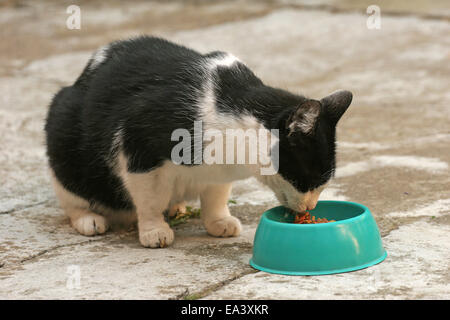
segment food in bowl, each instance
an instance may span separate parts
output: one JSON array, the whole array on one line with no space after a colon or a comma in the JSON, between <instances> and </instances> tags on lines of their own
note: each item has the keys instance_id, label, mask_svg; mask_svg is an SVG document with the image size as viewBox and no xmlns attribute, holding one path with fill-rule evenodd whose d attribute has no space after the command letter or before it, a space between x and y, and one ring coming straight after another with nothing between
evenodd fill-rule
<instances>
[{"instance_id":1,"label":"food in bowl","mask_svg":"<svg viewBox=\"0 0 450 320\"><path fill-rule=\"evenodd\" d=\"M315 216L311 216L309 212L308 211L305 213L297 213L295 217L293 223L298 224L315 224L324 223L335 222L335 220L329 220L325 218L316 218Z\"/></svg>"}]
</instances>

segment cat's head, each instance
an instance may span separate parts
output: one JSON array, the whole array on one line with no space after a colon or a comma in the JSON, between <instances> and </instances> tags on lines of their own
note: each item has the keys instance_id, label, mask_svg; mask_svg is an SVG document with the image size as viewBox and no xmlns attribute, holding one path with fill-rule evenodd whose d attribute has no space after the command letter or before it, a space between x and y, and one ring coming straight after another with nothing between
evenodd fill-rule
<instances>
[{"instance_id":1,"label":"cat's head","mask_svg":"<svg viewBox=\"0 0 450 320\"><path fill-rule=\"evenodd\" d=\"M275 193L279 201L285 206L300 212L313 209L316 205L321 191L334 174L335 166L335 136L337 123L352 101L352 92L342 90L333 93L320 100L307 99L291 111L281 120L279 138L279 165L278 174L265 177L265 182Z\"/></svg>"}]
</instances>

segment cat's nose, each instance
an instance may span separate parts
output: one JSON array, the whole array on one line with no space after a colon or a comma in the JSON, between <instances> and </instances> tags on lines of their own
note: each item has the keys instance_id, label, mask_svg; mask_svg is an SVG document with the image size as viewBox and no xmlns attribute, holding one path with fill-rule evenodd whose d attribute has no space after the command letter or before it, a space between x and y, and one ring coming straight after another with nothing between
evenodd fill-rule
<instances>
[{"instance_id":1,"label":"cat's nose","mask_svg":"<svg viewBox=\"0 0 450 320\"><path fill-rule=\"evenodd\" d=\"M311 191L307 192L304 199L304 203L308 211L309 210L313 210L316 206L318 201L319 195L319 193L314 191Z\"/></svg>"}]
</instances>

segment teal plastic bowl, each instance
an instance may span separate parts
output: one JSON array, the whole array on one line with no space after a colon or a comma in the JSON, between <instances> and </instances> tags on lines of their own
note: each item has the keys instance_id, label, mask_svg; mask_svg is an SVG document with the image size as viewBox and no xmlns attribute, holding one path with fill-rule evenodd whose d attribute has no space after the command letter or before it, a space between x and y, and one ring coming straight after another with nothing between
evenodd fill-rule
<instances>
[{"instance_id":1,"label":"teal plastic bowl","mask_svg":"<svg viewBox=\"0 0 450 320\"><path fill-rule=\"evenodd\" d=\"M254 240L253 255L250 261L250 265L259 270L271 273L290 275L320 275L347 272L366 268L381 262L386 258L387 252L383 247L378 227L369 209L358 203L343 201L319 201L315 209L308 211L317 218L326 218L337 222L317 224L293 224L294 216L283 206L276 207L264 212L257 229Z\"/></svg>"}]
</instances>

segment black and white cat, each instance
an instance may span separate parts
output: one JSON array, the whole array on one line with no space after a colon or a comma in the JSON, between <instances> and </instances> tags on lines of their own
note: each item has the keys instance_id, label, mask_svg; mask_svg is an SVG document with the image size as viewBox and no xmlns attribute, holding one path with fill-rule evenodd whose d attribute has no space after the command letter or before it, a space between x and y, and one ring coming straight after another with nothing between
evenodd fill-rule
<instances>
[{"instance_id":1,"label":"black and white cat","mask_svg":"<svg viewBox=\"0 0 450 320\"><path fill-rule=\"evenodd\" d=\"M174 241L174 233L165 220L163 212L168 209L172 213L183 208L185 201L200 198L202 219L209 235L226 237L239 235L241 228L239 220L231 215L227 206L232 181L254 176L272 189L281 203L294 210L301 212L315 207L320 193L333 174L335 167L335 138L336 124L351 102L352 94L347 91L338 91L320 100L315 100L267 86L235 56L222 52L214 52L204 55L182 46L154 37L143 36L138 38L111 43L94 53L81 75L72 86L61 88L52 101L45 126L48 156L54 188L60 203L75 229L83 235L103 234L108 228L108 217L121 213L137 216L140 243L146 247L165 247ZM195 122L203 122L203 130L214 129L224 133L224 128L239 128L245 130L251 128L277 129L278 172L271 175L262 175L255 164L176 164L171 158L172 151L177 142L172 140L172 133L181 127L193 133Z\"/></svg>"}]
</instances>

